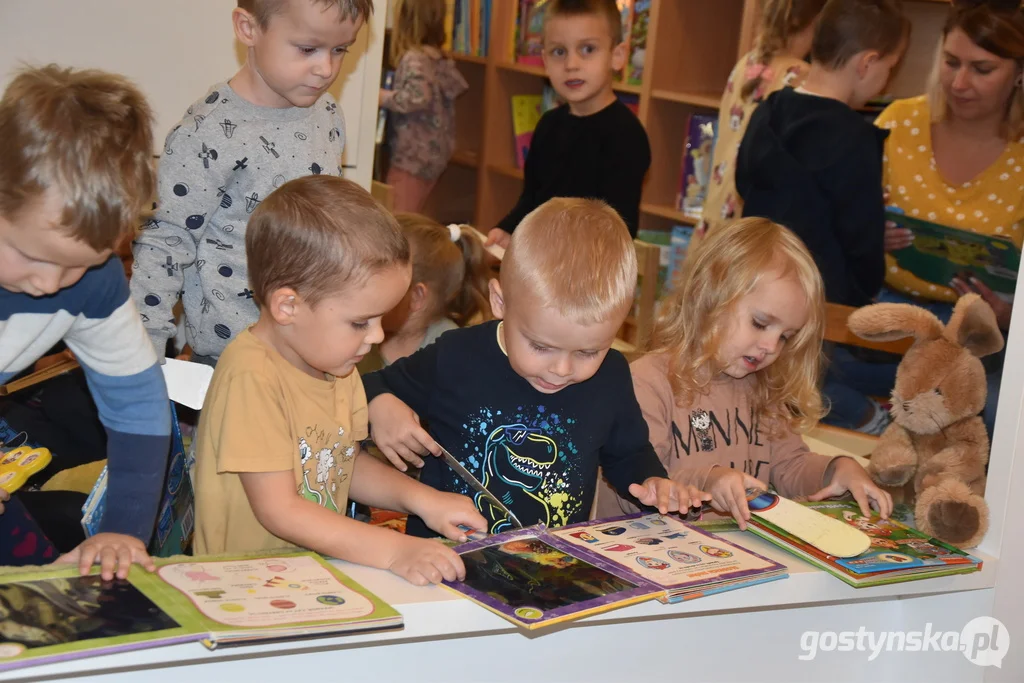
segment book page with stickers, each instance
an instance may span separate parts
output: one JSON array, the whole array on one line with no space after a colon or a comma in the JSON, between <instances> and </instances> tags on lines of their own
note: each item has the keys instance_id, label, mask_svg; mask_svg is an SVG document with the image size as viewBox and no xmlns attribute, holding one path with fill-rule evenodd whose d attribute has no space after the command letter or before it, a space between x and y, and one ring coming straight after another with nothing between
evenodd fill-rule
<instances>
[{"instance_id":1,"label":"book page with stickers","mask_svg":"<svg viewBox=\"0 0 1024 683\"><path fill-rule=\"evenodd\" d=\"M683 522L678 518L656 514L634 515L618 518L582 523L552 530L552 534L601 557L622 565L631 571L677 595L740 582L744 585L784 577L786 569L783 565L745 549L723 538Z\"/></svg>"}]
</instances>

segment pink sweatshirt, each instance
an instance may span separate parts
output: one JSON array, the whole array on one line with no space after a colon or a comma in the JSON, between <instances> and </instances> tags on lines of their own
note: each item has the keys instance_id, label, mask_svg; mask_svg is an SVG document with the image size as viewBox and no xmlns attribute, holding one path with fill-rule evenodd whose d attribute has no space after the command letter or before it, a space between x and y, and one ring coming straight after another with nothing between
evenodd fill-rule
<instances>
[{"instance_id":1,"label":"pink sweatshirt","mask_svg":"<svg viewBox=\"0 0 1024 683\"><path fill-rule=\"evenodd\" d=\"M708 394L699 396L691 405L676 406L668 377L668 357L663 354L650 354L630 364L636 396L649 428L651 442L671 478L679 482L703 488L711 469L716 466L739 469L773 486L783 497L799 497L813 494L825 485L824 476L831 457L810 452L798 433L788 432L780 438L770 439L754 417L748 398L754 376L741 380L729 379L711 384ZM622 499L602 480L600 484L596 513L597 517L608 517L636 511L631 505Z\"/></svg>"}]
</instances>

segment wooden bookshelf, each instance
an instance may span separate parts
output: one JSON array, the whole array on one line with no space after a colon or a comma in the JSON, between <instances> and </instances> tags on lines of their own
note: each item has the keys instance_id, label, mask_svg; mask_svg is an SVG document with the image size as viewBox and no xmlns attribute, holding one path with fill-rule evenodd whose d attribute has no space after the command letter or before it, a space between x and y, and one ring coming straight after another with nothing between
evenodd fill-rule
<instances>
[{"instance_id":1,"label":"wooden bookshelf","mask_svg":"<svg viewBox=\"0 0 1024 683\"><path fill-rule=\"evenodd\" d=\"M639 95L639 118L647 130L652 150L652 164L645 185L641 209L640 229L670 230L673 225L697 223L675 208L680 180L687 117L693 113L716 114L732 66L753 46L760 10L760 0L652 0L644 79L642 85L615 84L615 91ZM486 57L453 55L471 89L457 101L457 150L426 210L439 219L471 222L485 232L499 221L517 201L524 173L515 164L510 97L519 94L541 94L547 79L543 67L514 63L511 43L518 0L494 0L490 31L490 54ZM903 4L914 25L909 49L889 89L898 98L921 93L935 53L936 43L950 0L911 0Z\"/></svg>"}]
</instances>

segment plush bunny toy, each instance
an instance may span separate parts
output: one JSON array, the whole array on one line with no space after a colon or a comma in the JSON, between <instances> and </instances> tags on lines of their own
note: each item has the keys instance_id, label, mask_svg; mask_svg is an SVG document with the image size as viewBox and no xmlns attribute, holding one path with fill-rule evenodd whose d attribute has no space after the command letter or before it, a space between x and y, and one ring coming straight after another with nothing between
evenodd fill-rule
<instances>
[{"instance_id":1,"label":"plush bunny toy","mask_svg":"<svg viewBox=\"0 0 1024 683\"><path fill-rule=\"evenodd\" d=\"M870 459L868 471L877 484L899 488L913 481L913 491L916 495L915 522L921 531L962 548L977 546L987 530L990 513L983 497L990 442L980 414L986 402L986 376L980 358L1002 350L1004 342L992 309L977 295L962 296L957 302L949 323L945 327L930 311L907 304L874 304L857 310L848 318L849 329L866 340L889 341L912 336L915 340L898 367L892 398L892 423L883 434Z\"/></svg>"}]
</instances>

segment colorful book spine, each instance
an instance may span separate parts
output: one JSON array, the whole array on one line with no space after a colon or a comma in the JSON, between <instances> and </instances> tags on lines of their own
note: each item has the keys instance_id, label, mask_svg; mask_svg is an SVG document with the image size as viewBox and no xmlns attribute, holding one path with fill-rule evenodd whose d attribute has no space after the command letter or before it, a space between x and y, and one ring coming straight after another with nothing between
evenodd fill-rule
<instances>
[{"instance_id":1,"label":"colorful book spine","mask_svg":"<svg viewBox=\"0 0 1024 683\"><path fill-rule=\"evenodd\" d=\"M615 80L621 82L625 80L629 61L628 59L634 8L634 0L615 0L620 13L622 30L622 40L626 47L627 53L627 66L615 73Z\"/></svg>"},{"instance_id":2,"label":"colorful book spine","mask_svg":"<svg viewBox=\"0 0 1024 683\"><path fill-rule=\"evenodd\" d=\"M646 46L648 34L650 16L651 0L635 0L629 38L629 62L627 66L627 83L634 85L640 85L643 78L646 55Z\"/></svg>"},{"instance_id":3,"label":"colorful book spine","mask_svg":"<svg viewBox=\"0 0 1024 683\"><path fill-rule=\"evenodd\" d=\"M687 133L684 149L682 176L677 201L677 208L689 217L698 219L702 216L703 206L711 176L714 147L717 139L717 118L713 116L693 114L688 118Z\"/></svg>"},{"instance_id":4,"label":"colorful book spine","mask_svg":"<svg viewBox=\"0 0 1024 683\"><path fill-rule=\"evenodd\" d=\"M512 115L516 161L518 168L523 169L535 129L542 115L543 97L538 95L516 95L511 97L512 105Z\"/></svg>"}]
</instances>

